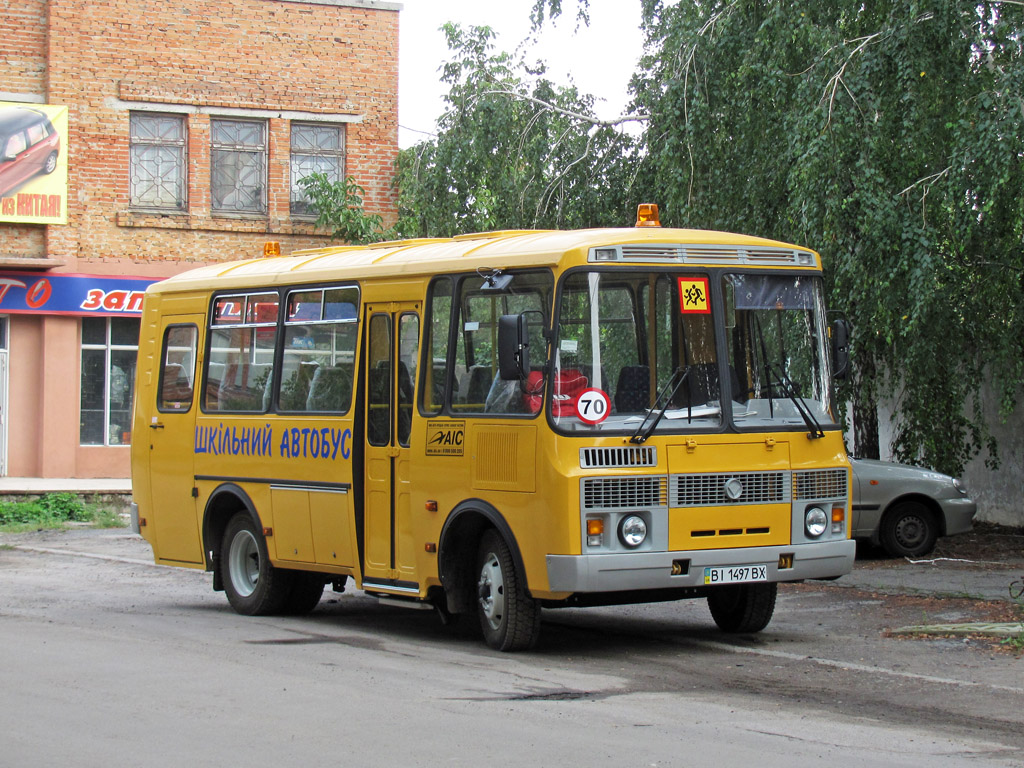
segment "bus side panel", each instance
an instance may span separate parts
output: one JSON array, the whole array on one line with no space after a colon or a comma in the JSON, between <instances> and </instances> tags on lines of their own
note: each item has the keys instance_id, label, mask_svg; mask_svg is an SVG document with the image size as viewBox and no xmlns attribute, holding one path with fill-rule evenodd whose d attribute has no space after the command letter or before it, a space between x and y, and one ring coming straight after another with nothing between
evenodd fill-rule
<instances>
[{"instance_id":1,"label":"bus side panel","mask_svg":"<svg viewBox=\"0 0 1024 768\"><path fill-rule=\"evenodd\" d=\"M139 505L140 529L151 544L157 561L199 567L204 563L193 487L194 431L199 395L197 384L202 365L203 333L205 322L206 296L201 294L159 296L159 301L146 303L140 339L140 362L136 398L136 439L133 445L133 482L138 484L137 501ZM174 366L192 389L191 400L182 399L178 408L160 408L164 393L160 392L165 340L172 337L167 331L172 328L186 329L195 346L180 348L171 344L168 356L183 355Z\"/></svg>"},{"instance_id":2,"label":"bus side panel","mask_svg":"<svg viewBox=\"0 0 1024 768\"><path fill-rule=\"evenodd\" d=\"M147 524L140 527L140 534L154 546L153 528L147 523L152 515L152 494L149 469L150 455L149 426L155 413L156 401L155 390L159 376L159 331L160 295L148 294L144 299L137 361L131 454L132 496L141 517Z\"/></svg>"}]
</instances>

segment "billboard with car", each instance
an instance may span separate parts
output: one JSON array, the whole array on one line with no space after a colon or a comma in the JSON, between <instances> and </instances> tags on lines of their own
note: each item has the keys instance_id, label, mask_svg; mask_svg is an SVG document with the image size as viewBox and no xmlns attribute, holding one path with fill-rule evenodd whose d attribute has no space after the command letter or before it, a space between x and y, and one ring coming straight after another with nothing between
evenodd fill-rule
<instances>
[{"instance_id":1,"label":"billboard with car","mask_svg":"<svg viewBox=\"0 0 1024 768\"><path fill-rule=\"evenodd\" d=\"M0 222L52 224L66 224L67 180L68 108L63 106L24 103L0 102Z\"/></svg>"}]
</instances>

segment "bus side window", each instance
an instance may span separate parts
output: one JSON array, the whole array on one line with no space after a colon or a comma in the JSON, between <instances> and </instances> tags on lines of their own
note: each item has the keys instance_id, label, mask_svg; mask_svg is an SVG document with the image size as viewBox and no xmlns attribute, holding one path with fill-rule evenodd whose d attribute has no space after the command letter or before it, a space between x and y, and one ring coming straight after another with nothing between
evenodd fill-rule
<instances>
[{"instance_id":1,"label":"bus side window","mask_svg":"<svg viewBox=\"0 0 1024 768\"><path fill-rule=\"evenodd\" d=\"M452 282L450 278L438 278L432 283L427 303L425 330L428 335L425 345L426 362L423 367L424 381L422 385L420 400L422 412L427 415L436 415L440 413L446 402L447 369L453 359L448 355L452 304ZM452 384L454 392L458 393L458 380L456 376Z\"/></svg>"},{"instance_id":2,"label":"bus side window","mask_svg":"<svg viewBox=\"0 0 1024 768\"><path fill-rule=\"evenodd\" d=\"M349 410L352 399L355 347L357 332L356 309L358 302L358 289L353 287L293 291L288 295L277 406L279 411L345 413Z\"/></svg>"},{"instance_id":3,"label":"bus side window","mask_svg":"<svg viewBox=\"0 0 1024 768\"><path fill-rule=\"evenodd\" d=\"M279 301L278 293L261 292L241 295L224 295L215 298L210 336L204 408L208 411L265 412L269 405L269 388L272 384Z\"/></svg>"},{"instance_id":4,"label":"bus side window","mask_svg":"<svg viewBox=\"0 0 1024 768\"><path fill-rule=\"evenodd\" d=\"M171 326L166 329L162 353L162 364L158 393L158 410L165 412L185 412L191 408L193 397L193 388L198 330L193 324L185 326Z\"/></svg>"}]
</instances>

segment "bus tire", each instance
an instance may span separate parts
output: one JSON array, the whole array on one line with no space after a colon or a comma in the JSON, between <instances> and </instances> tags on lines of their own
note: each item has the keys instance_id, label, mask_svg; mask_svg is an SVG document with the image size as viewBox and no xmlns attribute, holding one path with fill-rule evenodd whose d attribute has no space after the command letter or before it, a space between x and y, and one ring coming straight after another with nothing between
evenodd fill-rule
<instances>
[{"instance_id":1,"label":"bus tire","mask_svg":"<svg viewBox=\"0 0 1024 768\"><path fill-rule=\"evenodd\" d=\"M538 639L540 627L540 605L526 593L523 575L517 572L509 546L501 535L494 529L489 529L483 534L478 551L477 610L484 639L491 648L502 651L516 651L532 648Z\"/></svg>"},{"instance_id":2,"label":"bus tire","mask_svg":"<svg viewBox=\"0 0 1024 768\"><path fill-rule=\"evenodd\" d=\"M762 631L769 623L773 614L777 596L778 587L776 583L730 585L715 587L707 595L708 606L715 622L722 631L730 633L752 633Z\"/></svg>"},{"instance_id":3,"label":"bus tire","mask_svg":"<svg viewBox=\"0 0 1024 768\"><path fill-rule=\"evenodd\" d=\"M270 615L280 613L285 608L293 586L293 574L271 566L264 537L247 511L240 511L232 517L225 530L220 560L221 573L226 594L230 604L237 613L245 615Z\"/></svg>"},{"instance_id":4,"label":"bus tire","mask_svg":"<svg viewBox=\"0 0 1024 768\"><path fill-rule=\"evenodd\" d=\"M292 615L303 615L313 611L320 602L325 586L324 577L314 573L294 572L292 576L292 585L283 611Z\"/></svg>"}]
</instances>

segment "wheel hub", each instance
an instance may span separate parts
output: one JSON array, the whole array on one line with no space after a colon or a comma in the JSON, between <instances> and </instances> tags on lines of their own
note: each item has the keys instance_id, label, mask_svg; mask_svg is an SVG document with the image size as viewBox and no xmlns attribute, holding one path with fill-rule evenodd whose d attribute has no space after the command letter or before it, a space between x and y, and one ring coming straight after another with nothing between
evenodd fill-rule
<instances>
[{"instance_id":1,"label":"wheel hub","mask_svg":"<svg viewBox=\"0 0 1024 768\"><path fill-rule=\"evenodd\" d=\"M504 582L500 564L496 556L492 553L484 560L478 582L478 601L482 612L491 628L495 630L499 629L504 616Z\"/></svg>"},{"instance_id":2,"label":"wheel hub","mask_svg":"<svg viewBox=\"0 0 1024 768\"><path fill-rule=\"evenodd\" d=\"M915 517L902 519L896 527L895 533L897 539L901 545L912 548L920 544L924 536L924 527L919 519Z\"/></svg>"}]
</instances>

